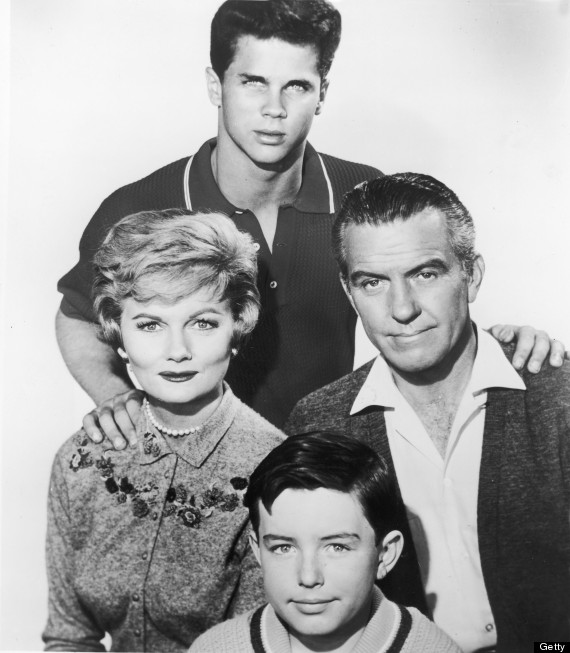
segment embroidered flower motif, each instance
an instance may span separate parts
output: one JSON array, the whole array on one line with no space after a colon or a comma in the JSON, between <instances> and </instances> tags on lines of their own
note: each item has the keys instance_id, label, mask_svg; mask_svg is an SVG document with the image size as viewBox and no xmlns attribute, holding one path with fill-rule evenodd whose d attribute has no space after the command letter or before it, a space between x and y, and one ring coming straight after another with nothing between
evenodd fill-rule
<instances>
[{"instance_id":1,"label":"embroidered flower motif","mask_svg":"<svg viewBox=\"0 0 570 653\"><path fill-rule=\"evenodd\" d=\"M151 455L156 458L161 455L161 449L158 443L158 439L155 434L150 432L146 432L143 436L143 450L146 455Z\"/></svg>"},{"instance_id":2,"label":"embroidered flower motif","mask_svg":"<svg viewBox=\"0 0 570 653\"><path fill-rule=\"evenodd\" d=\"M105 485L109 493L114 494L118 492L119 488L114 478L110 477L112 478L107 478L105 482Z\"/></svg>"},{"instance_id":3,"label":"embroidered flower motif","mask_svg":"<svg viewBox=\"0 0 570 653\"><path fill-rule=\"evenodd\" d=\"M213 486L204 493L202 497L202 502L204 506L208 508L216 505L223 500L223 492L219 489L217 487Z\"/></svg>"},{"instance_id":4,"label":"embroidered flower motif","mask_svg":"<svg viewBox=\"0 0 570 653\"><path fill-rule=\"evenodd\" d=\"M98 459L95 463L96 468L99 470L102 478L107 479L113 477L113 471L114 465L111 460L107 457L106 452L103 456Z\"/></svg>"},{"instance_id":5,"label":"embroidered flower motif","mask_svg":"<svg viewBox=\"0 0 570 653\"><path fill-rule=\"evenodd\" d=\"M248 481L246 478L240 477L233 477L230 481L231 484L234 489L240 491L245 489L248 485Z\"/></svg>"},{"instance_id":6,"label":"embroidered flower motif","mask_svg":"<svg viewBox=\"0 0 570 653\"><path fill-rule=\"evenodd\" d=\"M150 509L146 501L136 497L133 501L132 508L133 515L140 518L145 517L149 513Z\"/></svg>"},{"instance_id":7,"label":"embroidered flower motif","mask_svg":"<svg viewBox=\"0 0 570 653\"><path fill-rule=\"evenodd\" d=\"M83 469L92 466L94 463L91 453L89 451L85 451L82 447L78 447L77 453L75 453L72 457L69 464L70 469L71 469L76 473L79 469Z\"/></svg>"},{"instance_id":8,"label":"embroidered flower motif","mask_svg":"<svg viewBox=\"0 0 570 653\"><path fill-rule=\"evenodd\" d=\"M225 512L232 512L237 508L239 504L239 500L237 494L225 494L223 500L219 505L220 509Z\"/></svg>"},{"instance_id":9,"label":"embroidered flower motif","mask_svg":"<svg viewBox=\"0 0 570 653\"><path fill-rule=\"evenodd\" d=\"M185 509L180 511L180 516L184 525L189 527L198 528L202 519L202 513L197 509L189 506Z\"/></svg>"}]
</instances>

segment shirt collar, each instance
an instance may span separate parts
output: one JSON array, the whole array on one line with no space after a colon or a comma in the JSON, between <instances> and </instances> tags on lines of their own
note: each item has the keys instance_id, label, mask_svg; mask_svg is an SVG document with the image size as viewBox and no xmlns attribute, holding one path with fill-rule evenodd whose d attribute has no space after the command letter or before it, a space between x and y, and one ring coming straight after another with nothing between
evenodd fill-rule
<instances>
[{"instance_id":1,"label":"shirt collar","mask_svg":"<svg viewBox=\"0 0 570 653\"><path fill-rule=\"evenodd\" d=\"M494 387L523 390L527 389L522 379L505 356L498 342L484 330L480 330L474 325L478 336L477 349L470 380L465 391L475 395ZM394 409L402 400L402 396L395 383L390 368L380 354L374 362L364 384L357 395L349 414L355 414L370 406L380 406Z\"/></svg>"},{"instance_id":2,"label":"shirt collar","mask_svg":"<svg viewBox=\"0 0 570 653\"><path fill-rule=\"evenodd\" d=\"M224 381L224 391L222 400L214 412L202 426L197 433L177 438L165 436L150 424L144 410L139 421L137 432L141 464L146 465L156 462L166 455L175 454L190 464L197 468L201 466L224 436L234 420L240 405L227 383ZM149 443L158 445L159 450L153 450L149 447ZM152 438L145 437L145 433L152 433Z\"/></svg>"},{"instance_id":3,"label":"shirt collar","mask_svg":"<svg viewBox=\"0 0 570 653\"><path fill-rule=\"evenodd\" d=\"M222 193L214 177L211 164L211 154L216 145L216 138L212 138L204 143L188 164L190 173L188 180L189 195L187 199L188 208L195 210L206 208L230 215L244 211L229 202ZM331 182L321 157L307 141L304 155L302 184L293 205L299 212L333 214L335 210L334 199Z\"/></svg>"}]
</instances>

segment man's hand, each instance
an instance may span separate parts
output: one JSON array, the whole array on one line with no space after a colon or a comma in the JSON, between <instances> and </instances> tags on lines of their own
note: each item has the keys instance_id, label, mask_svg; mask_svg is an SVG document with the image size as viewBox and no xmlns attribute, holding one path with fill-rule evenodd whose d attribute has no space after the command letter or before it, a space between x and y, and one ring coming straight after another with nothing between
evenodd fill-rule
<instances>
[{"instance_id":1,"label":"man's hand","mask_svg":"<svg viewBox=\"0 0 570 653\"><path fill-rule=\"evenodd\" d=\"M526 363L528 370L533 373L538 373L547 357L552 367L561 367L565 356L568 360L568 355L562 342L550 338L548 334L544 331L537 330L530 326L520 326L498 324L489 329L490 334L501 342L506 343L516 341L516 348L512 363L515 369L522 369Z\"/></svg>"},{"instance_id":2,"label":"man's hand","mask_svg":"<svg viewBox=\"0 0 570 653\"><path fill-rule=\"evenodd\" d=\"M142 401L144 394L141 390L133 389L105 401L90 412L83 419L83 427L90 439L98 444L106 437L110 440L115 449L123 449L129 444L134 447L137 443L136 432L136 425L140 413Z\"/></svg>"}]
</instances>

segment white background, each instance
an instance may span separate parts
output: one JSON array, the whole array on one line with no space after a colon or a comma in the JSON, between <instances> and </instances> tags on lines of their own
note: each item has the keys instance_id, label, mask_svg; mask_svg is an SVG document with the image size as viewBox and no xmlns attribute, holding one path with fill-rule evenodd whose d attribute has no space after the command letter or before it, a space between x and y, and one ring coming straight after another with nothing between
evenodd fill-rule
<instances>
[{"instance_id":1,"label":"white background","mask_svg":"<svg viewBox=\"0 0 570 653\"><path fill-rule=\"evenodd\" d=\"M3 255L4 409L2 444L2 508L1 649L41 649L40 634L46 619L46 585L43 556L46 494L51 461L59 444L76 429L91 403L69 376L57 352L52 320L60 300L54 284L75 263L80 233L102 200L115 189L192 152L215 131L216 115L206 96L202 71L208 63L209 23L219 0L16 0L11 8L10 194ZM478 230L478 244L487 261L487 275L473 315L485 326L502 321L539 325L570 345L567 248L570 231L567 193L570 179L570 21L568 1L508 0L345 0L338 3L344 19L344 34L331 77L331 86L323 115L316 119L311 140L318 150L379 167L385 172L412 171L434 174L456 191L473 214Z\"/></svg>"}]
</instances>

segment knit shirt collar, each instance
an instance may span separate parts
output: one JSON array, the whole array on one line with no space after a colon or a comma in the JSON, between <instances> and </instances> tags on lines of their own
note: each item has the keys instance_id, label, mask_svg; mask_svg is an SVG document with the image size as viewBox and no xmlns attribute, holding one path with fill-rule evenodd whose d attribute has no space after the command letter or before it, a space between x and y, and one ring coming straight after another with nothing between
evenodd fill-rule
<instances>
[{"instance_id":1,"label":"knit shirt collar","mask_svg":"<svg viewBox=\"0 0 570 653\"><path fill-rule=\"evenodd\" d=\"M401 612L397 605L386 599L378 588L374 586L373 591L371 617L352 653L379 653L387 650L394 642L399 632L401 624ZM291 653L291 649L288 631L270 604L264 608L261 620L261 639L266 653Z\"/></svg>"},{"instance_id":2,"label":"knit shirt collar","mask_svg":"<svg viewBox=\"0 0 570 653\"><path fill-rule=\"evenodd\" d=\"M237 207L228 201L222 193L214 177L211 164L211 154L216 145L216 139L214 138L205 142L194 156L191 163L191 173L189 179L190 200L192 208L196 210L207 207L211 210L219 211L231 216L235 213L243 213L248 207ZM295 200L292 204L298 211L306 213L321 213L330 214L334 213L334 203L331 183L321 157L307 141L304 155L302 184Z\"/></svg>"},{"instance_id":3,"label":"knit shirt collar","mask_svg":"<svg viewBox=\"0 0 570 653\"><path fill-rule=\"evenodd\" d=\"M230 427L239 409L240 404L227 383L224 381L222 400L214 412L196 433L177 438L164 435L150 423L144 410L137 425L138 452L141 459L140 463L144 465L152 464L166 455L177 455L185 461L197 468L201 466L215 448ZM144 433L152 433L161 449L162 455L154 457L144 451Z\"/></svg>"}]
</instances>

